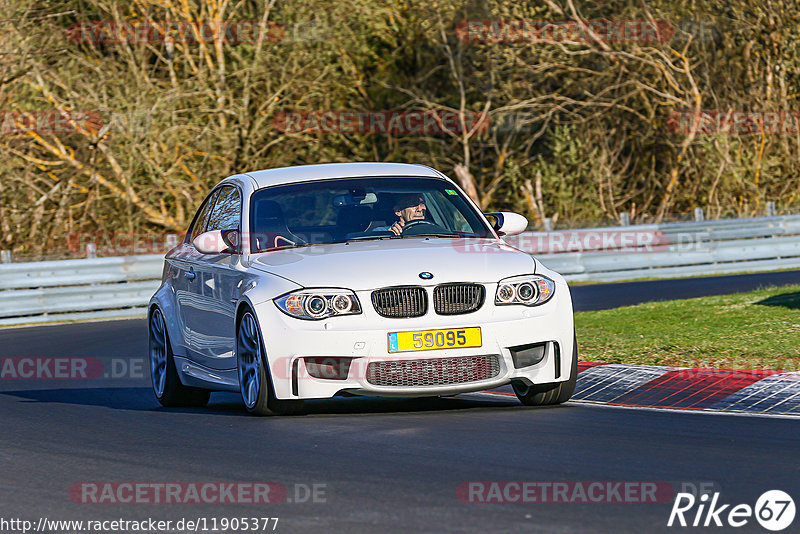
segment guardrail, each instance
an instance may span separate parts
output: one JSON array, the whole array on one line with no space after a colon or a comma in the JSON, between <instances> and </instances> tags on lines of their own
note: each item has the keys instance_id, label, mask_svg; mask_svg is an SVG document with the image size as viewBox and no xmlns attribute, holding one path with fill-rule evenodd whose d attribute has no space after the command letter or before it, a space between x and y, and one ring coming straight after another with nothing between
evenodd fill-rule
<instances>
[{"instance_id":1,"label":"guardrail","mask_svg":"<svg viewBox=\"0 0 800 534\"><path fill-rule=\"evenodd\" d=\"M535 246L542 241L541 233L523 234L518 240L519 248L532 252L543 264L562 274L570 281L616 281L647 278L663 278L800 268L800 215L785 216L617 227L594 228L545 233L561 235L564 246L556 253L550 253L554 247L551 238L550 249L534 246L526 246L526 236L536 236ZM586 238L592 234L609 235L624 235L611 247L595 246ZM567 246L574 233L578 237L572 240L582 246L577 251ZM622 242L627 232L628 246Z\"/></svg>"},{"instance_id":2,"label":"guardrail","mask_svg":"<svg viewBox=\"0 0 800 534\"><path fill-rule=\"evenodd\" d=\"M528 232L507 239L510 243L534 255L547 266L561 273L570 281L614 281L647 278L660 278L800 268L800 214L773 217L593 228L544 232ZM0 325L6 325L143 315L148 300L158 287L163 267L163 255L152 255L0 264Z\"/></svg>"},{"instance_id":3,"label":"guardrail","mask_svg":"<svg viewBox=\"0 0 800 534\"><path fill-rule=\"evenodd\" d=\"M144 313L146 304L159 285L163 264L163 254L134 256L35 262L0 265L0 325L9 325L44 322L58 320L63 321L125 316L138 316Z\"/></svg>"}]
</instances>

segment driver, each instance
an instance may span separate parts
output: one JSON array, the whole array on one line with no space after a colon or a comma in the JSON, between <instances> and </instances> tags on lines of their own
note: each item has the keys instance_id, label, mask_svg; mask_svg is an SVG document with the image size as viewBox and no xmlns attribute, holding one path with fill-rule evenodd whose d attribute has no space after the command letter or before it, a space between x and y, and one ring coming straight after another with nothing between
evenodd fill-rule
<instances>
[{"instance_id":1,"label":"driver","mask_svg":"<svg viewBox=\"0 0 800 534\"><path fill-rule=\"evenodd\" d=\"M393 211L399 220L389 227L377 228L374 230L387 230L392 232L396 235L401 235L404 229L404 225L409 222L417 220L425 220L425 214L426 206L422 195L418 193L405 193L396 195L393 205Z\"/></svg>"}]
</instances>

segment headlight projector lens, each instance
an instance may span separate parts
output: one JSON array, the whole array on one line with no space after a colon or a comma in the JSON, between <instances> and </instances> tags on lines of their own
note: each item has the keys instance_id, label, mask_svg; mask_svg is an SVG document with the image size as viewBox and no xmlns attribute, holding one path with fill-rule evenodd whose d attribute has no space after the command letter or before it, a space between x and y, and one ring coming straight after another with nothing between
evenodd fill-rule
<instances>
[{"instance_id":1,"label":"headlight projector lens","mask_svg":"<svg viewBox=\"0 0 800 534\"><path fill-rule=\"evenodd\" d=\"M313 317L317 317L322 316L325 312L327 308L327 302L325 298L321 296L317 295L312 295L306 302L305 307L308 314Z\"/></svg>"},{"instance_id":2,"label":"headlight projector lens","mask_svg":"<svg viewBox=\"0 0 800 534\"><path fill-rule=\"evenodd\" d=\"M536 298L536 291L532 284L528 283L521 283L517 288L517 293L520 299L524 302L528 302Z\"/></svg>"}]
</instances>

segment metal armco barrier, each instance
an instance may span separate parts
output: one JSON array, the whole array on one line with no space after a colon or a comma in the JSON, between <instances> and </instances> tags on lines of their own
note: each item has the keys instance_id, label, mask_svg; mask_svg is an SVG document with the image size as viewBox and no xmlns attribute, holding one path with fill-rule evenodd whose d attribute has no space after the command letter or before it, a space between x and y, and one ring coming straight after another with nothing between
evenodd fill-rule
<instances>
[{"instance_id":1,"label":"metal armco barrier","mask_svg":"<svg viewBox=\"0 0 800 534\"><path fill-rule=\"evenodd\" d=\"M518 247L534 255L548 267L562 274L570 281L616 281L649 278L663 278L800 268L800 214L787 216L616 227L593 228L555 232L561 238L556 242L541 238L541 233L526 233L518 238ZM609 234L613 245L604 247L602 237ZM602 238L588 239L596 234ZM560 253L552 253L554 248Z\"/></svg>"},{"instance_id":2,"label":"metal armco barrier","mask_svg":"<svg viewBox=\"0 0 800 534\"><path fill-rule=\"evenodd\" d=\"M532 254L546 266L562 274L570 281L614 281L647 278L664 278L740 272L800 268L800 214L773 217L594 228L525 233L507 239L510 243ZM0 326L43 322L143 315L148 301L159 285L163 266L163 255L152 255L4 264L0 264Z\"/></svg>"},{"instance_id":3,"label":"metal armco barrier","mask_svg":"<svg viewBox=\"0 0 800 534\"><path fill-rule=\"evenodd\" d=\"M162 254L22 263L0 265L0 326L31 323L142 315L149 299L159 285L164 261Z\"/></svg>"}]
</instances>

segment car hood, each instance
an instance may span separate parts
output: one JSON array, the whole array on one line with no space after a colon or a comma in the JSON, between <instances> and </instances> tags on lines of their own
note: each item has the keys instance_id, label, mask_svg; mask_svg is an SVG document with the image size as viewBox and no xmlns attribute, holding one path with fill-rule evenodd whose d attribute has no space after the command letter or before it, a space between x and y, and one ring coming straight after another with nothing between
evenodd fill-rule
<instances>
[{"instance_id":1,"label":"car hood","mask_svg":"<svg viewBox=\"0 0 800 534\"><path fill-rule=\"evenodd\" d=\"M534 273L535 263L531 256L496 239L405 238L318 245L272 251L251 256L251 267L288 279L304 287L339 287L357 290L367 290L394 285L433 285L445 282L469 282L492 283L506 277ZM432 273L433 278L428 281L420 278L422 272Z\"/></svg>"}]
</instances>

